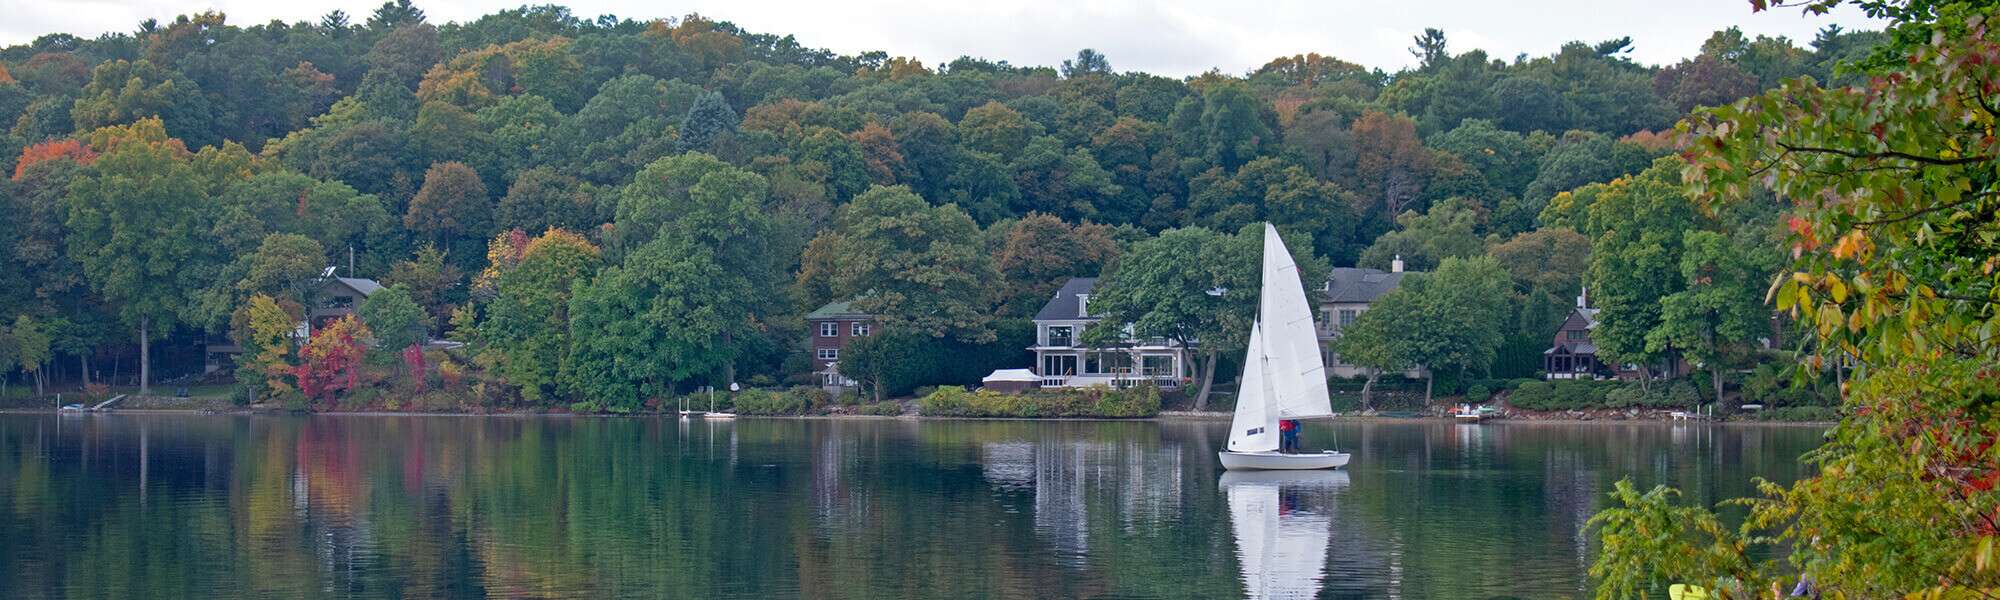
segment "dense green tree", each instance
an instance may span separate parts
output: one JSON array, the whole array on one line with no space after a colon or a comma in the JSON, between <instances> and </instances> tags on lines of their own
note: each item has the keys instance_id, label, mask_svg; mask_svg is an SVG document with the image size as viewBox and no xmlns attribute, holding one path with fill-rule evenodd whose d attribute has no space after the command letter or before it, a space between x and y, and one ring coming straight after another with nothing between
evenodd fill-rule
<instances>
[{"instance_id":1,"label":"dense green tree","mask_svg":"<svg viewBox=\"0 0 2000 600\"><path fill-rule=\"evenodd\" d=\"M521 172L499 202L496 211L496 223L501 230L519 229L537 233L551 229L567 229L575 231L587 231L595 228L600 222L600 212L595 200L592 187L572 177L547 168L535 168Z\"/></svg>"},{"instance_id":2,"label":"dense green tree","mask_svg":"<svg viewBox=\"0 0 2000 600\"><path fill-rule=\"evenodd\" d=\"M1154 238L1134 245L1099 283L1091 299L1091 309L1104 325L1085 330L1083 340L1093 344L1116 344L1124 334L1116 323L1130 323L1133 337L1162 339L1200 349L1192 358L1200 385L1195 397L1196 410L1204 410L1212 387L1217 363L1229 351L1246 343L1251 317L1255 313L1256 295L1245 291L1258 289L1258 253L1261 249L1261 232L1254 237L1259 241L1255 251L1225 235L1200 228L1167 230Z\"/></svg>"},{"instance_id":3,"label":"dense green tree","mask_svg":"<svg viewBox=\"0 0 2000 600\"><path fill-rule=\"evenodd\" d=\"M518 388L524 400L535 403L545 402L570 368L571 340L568 312L574 286L595 271L601 259L599 249L575 233L555 229L531 240L521 252L519 263L498 276L497 295L486 311L486 318L480 325L480 336L494 355L496 370L510 384Z\"/></svg>"},{"instance_id":4,"label":"dense green tree","mask_svg":"<svg viewBox=\"0 0 2000 600\"><path fill-rule=\"evenodd\" d=\"M1364 267L1388 270L1395 259L1400 257L1407 271L1430 271L1449 258L1478 256L1485 253L1485 241L1476 233L1477 215L1464 201L1452 200L1439 205L1424 213L1406 212L1397 217L1398 230L1384 234L1360 254L1357 264Z\"/></svg>"},{"instance_id":5,"label":"dense green tree","mask_svg":"<svg viewBox=\"0 0 2000 600\"><path fill-rule=\"evenodd\" d=\"M1636 177L1618 180L1608 185L1590 207L1586 231L1595 234L1586 281L1592 292L1592 302L1599 308L1598 323L1591 336L1601 355L1612 361L1636 364L1645 373L1659 360L1672 357L1680 348L1647 343L1648 337L1662 323L1662 301L1687 286L1680 267L1685 232L1703 227L1702 218L1677 181L1679 168L1668 159Z\"/></svg>"},{"instance_id":6,"label":"dense green tree","mask_svg":"<svg viewBox=\"0 0 2000 600\"><path fill-rule=\"evenodd\" d=\"M463 274L445 261L445 255L434 246L427 245L418 249L410 259L396 262L381 280L382 285L403 289L429 316L426 322L435 327L449 321L453 307L465 297Z\"/></svg>"},{"instance_id":7,"label":"dense green tree","mask_svg":"<svg viewBox=\"0 0 2000 600\"><path fill-rule=\"evenodd\" d=\"M77 130L89 130L107 126L133 123L146 118L159 118L170 135L196 147L220 143L212 108L197 86L186 77L145 60L134 62L119 60L102 64L93 70L90 84L83 89L71 111Z\"/></svg>"},{"instance_id":8,"label":"dense green tree","mask_svg":"<svg viewBox=\"0 0 2000 600\"><path fill-rule=\"evenodd\" d=\"M1777 258L1767 241L1751 234L1739 240L1713 231L1686 231L1679 265L1681 279L1687 286L1662 298L1660 325L1647 334L1646 343L1650 352L1661 352L1670 347L1681 351L1688 359L1708 368L1715 401L1722 402L1724 352L1731 346L1770 336L1772 315L1762 300Z\"/></svg>"},{"instance_id":9,"label":"dense green tree","mask_svg":"<svg viewBox=\"0 0 2000 600\"><path fill-rule=\"evenodd\" d=\"M985 283L997 279L991 257L979 243L978 227L969 216L954 206L932 207L904 187L876 187L843 208L833 229L822 234L824 253L807 259L825 264L805 268L799 275L803 286L827 290L832 298L851 299L857 309L875 316L885 329L896 329L936 337L950 336L972 342L989 340L993 334L989 328L991 296ZM831 298L814 298L821 303Z\"/></svg>"},{"instance_id":10,"label":"dense green tree","mask_svg":"<svg viewBox=\"0 0 2000 600\"><path fill-rule=\"evenodd\" d=\"M423 309L415 303L410 294L397 286L381 288L361 302L357 309L357 314L372 334L377 348L393 352L422 344L428 339L429 319ZM424 376L418 372L417 377Z\"/></svg>"},{"instance_id":11,"label":"dense green tree","mask_svg":"<svg viewBox=\"0 0 2000 600\"><path fill-rule=\"evenodd\" d=\"M439 244L449 244L460 239L483 239L492 229L493 202L477 173L466 164L454 162L435 163L425 174L423 185L411 200L403 218L406 226L413 232L428 235Z\"/></svg>"},{"instance_id":12,"label":"dense green tree","mask_svg":"<svg viewBox=\"0 0 2000 600\"><path fill-rule=\"evenodd\" d=\"M1108 227L1088 222L1072 225L1048 214L1032 213L1015 222L1008 230L997 258L997 267L1011 293L1001 303L1003 312L1018 316L1029 316L1045 302L1067 278L1096 276L1117 257L1118 247Z\"/></svg>"},{"instance_id":13,"label":"dense green tree","mask_svg":"<svg viewBox=\"0 0 2000 600\"><path fill-rule=\"evenodd\" d=\"M168 139L159 119L143 119L130 127L98 131L108 147L88 172L71 185L67 198L68 254L81 265L92 290L109 302L125 323L136 328L140 362L140 394L149 394L151 378L150 348L153 334L168 331L184 319L196 318L197 296L221 264L212 253L206 236L213 218L210 202L199 187L188 183L197 180L185 149L175 140Z\"/></svg>"}]
</instances>

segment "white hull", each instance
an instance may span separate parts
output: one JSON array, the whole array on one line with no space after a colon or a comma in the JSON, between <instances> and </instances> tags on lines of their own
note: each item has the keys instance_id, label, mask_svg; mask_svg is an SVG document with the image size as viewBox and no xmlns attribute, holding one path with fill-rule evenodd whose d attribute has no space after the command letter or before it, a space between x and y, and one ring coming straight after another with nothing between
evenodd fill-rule
<instances>
[{"instance_id":1,"label":"white hull","mask_svg":"<svg viewBox=\"0 0 2000 600\"><path fill-rule=\"evenodd\" d=\"M1226 470L1311 470L1340 468L1349 462L1351 456L1346 453L1327 451L1316 453L1289 454L1274 452L1240 452L1222 451L1217 454Z\"/></svg>"}]
</instances>

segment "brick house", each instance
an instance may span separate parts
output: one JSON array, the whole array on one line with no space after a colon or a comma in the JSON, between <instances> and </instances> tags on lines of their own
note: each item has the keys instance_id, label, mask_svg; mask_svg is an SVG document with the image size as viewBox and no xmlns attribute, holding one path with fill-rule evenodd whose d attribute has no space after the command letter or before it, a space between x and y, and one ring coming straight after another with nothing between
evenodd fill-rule
<instances>
[{"instance_id":1,"label":"brick house","mask_svg":"<svg viewBox=\"0 0 2000 600\"><path fill-rule=\"evenodd\" d=\"M832 302L820 307L806 315L810 339L808 345L816 369L815 374L819 384L828 388L850 388L856 385L856 381L841 374L838 370L838 362L842 351L852 339L869 336L873 333L874 319L871 315L854 310L848 302Z\"/></svg>"}]
</instances>

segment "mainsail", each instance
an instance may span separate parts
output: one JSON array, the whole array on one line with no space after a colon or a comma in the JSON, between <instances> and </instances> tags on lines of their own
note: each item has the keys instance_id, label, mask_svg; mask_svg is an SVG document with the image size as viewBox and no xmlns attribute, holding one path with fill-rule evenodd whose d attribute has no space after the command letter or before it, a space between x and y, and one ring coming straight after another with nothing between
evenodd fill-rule
<instances>
[{"instance_id":1,"label":"mainsail","mask_svg":"<svg viewBox=\"0 0 2000 600\"><path fill-rule=\"evenodd\" d=\"M1265 229L1258 319L1253 324L1228 445L1232 452L1266 452L1278 449L1278 420L1331 416L1325 371L1312 313L1296 265L1274 227L1267 223Z\"/></svg>"},{"instance_id":2,"label":"mainsail","mask_svg":"<svg viewBox=\"0 0 2000 600\"><path fill-rule=\"evenodd\" d=\"M1312 310L1302 285L1298 268L1275 228L1266 223L1259 321L1265 325L1263 344L1267 354L1265 375L1273 392L1266 409L1281 419L1331 416L1326 376Z\"/></svg>"}]
</instances>

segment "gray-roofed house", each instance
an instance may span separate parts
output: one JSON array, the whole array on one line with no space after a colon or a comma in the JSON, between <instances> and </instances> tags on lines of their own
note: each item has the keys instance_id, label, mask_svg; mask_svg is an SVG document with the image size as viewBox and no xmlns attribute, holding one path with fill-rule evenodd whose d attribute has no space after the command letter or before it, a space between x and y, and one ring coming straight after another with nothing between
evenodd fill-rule
<instances>
[{"instance_id":1,"label":"gray-roofed house","mask_svg":"<svg viewBox=\"0 0 2000 600\"><path fill-rule=\"evenodd\" d=\"M1550 380L1567 379L1598 379L1613 376L1617 372L1598 358L1596 348L1591 338L1591 332L1597 325L1598 309L1590 308L1587 303L1587 294L1578 295L1576 308L1561 325L1555 334L1551 347L1544 352L1544 368L1545 378Z\"/></svg>"},{"instance_id":2,"label":"gray-roofed house","mask_svg":"<svg viewBox=\"0 0 2000 600\"><path fill-rule=\"evenodd\" d=\"M1035 353L1034 372L1041 377L1040 387L1078 387L1098 385L1118 387L1149 381L1167 388L1178 388L1190 368L1186 348L1166 340L1129 340L1111 347L1086 347L1081 341L1083 331L1099 324L1099 319L1090 314L1089 301L1097 278L1072 278L1065 282L1035 316L1036 344L1027 349Z\"/></svg>"},{"instance_id":3,"label":"gray-roofed house","mask_svg":"<svg viewBox=\"0 0 2000 600\"><path fill-rule=\"evenodd\" d=\"M293 335L300 339L308 339L313 331L342 317L355 314L360 302L384 287L373 279L328 276L321 279L321 284L310 301L312 306L303 322L298 323ZM208 372L221 368L223 357L242 353L243 349L232 340L220 339L207 342L205 354Z\"/></svg>"},{"instance_id":4,"label":"gray-roofed house","mask_svg":"<svg viewBox=\"0 0 2000 600\"><path fill-rule=\"evenodd\" d=\"M820 385L830 390L855 387L857 381L841 374L838 369L840 354L852 339L870 336L873 332L873 316L855 309L849 301L827 303L806 315L810 338L808 346L816 368L815 375Z\"/></svg>"},{"instance_id":5,"label":"gray-roofed house","mask_svg":"<svg viewBox=\"0 0 2000 600\"><path fill-rule=\"evenodd\" d=\"M354 314L360 302L383 288L379 283L371 279L344 277L327 277L316 294L317 301L307 317L312 328L316 329L342 317Z\"/></svg>"},{"instance_id":6,"label":"gray-roofed house","mask_svg":"<svg viewBox=\"0 0 2000 600\"><path fill-rule=\"evenodd\" d=\"M1403 269L1403 261L1398 257L1392 261L1390 272L1371 268L1345 267L1332 269L1321 291L1323 298L1320 304L1319 333L1324 348L1339 337L1342 328L1349 325L1383 295L1397 288L1406 274ZM1324 353L1329 376L1348 378L1366 376L1364 368L1344 362L1328 346ZM1405 373L1406 377L1416 378L1424 376L1422 369L1414 368Z\"/></svg>"}]
</instances>

